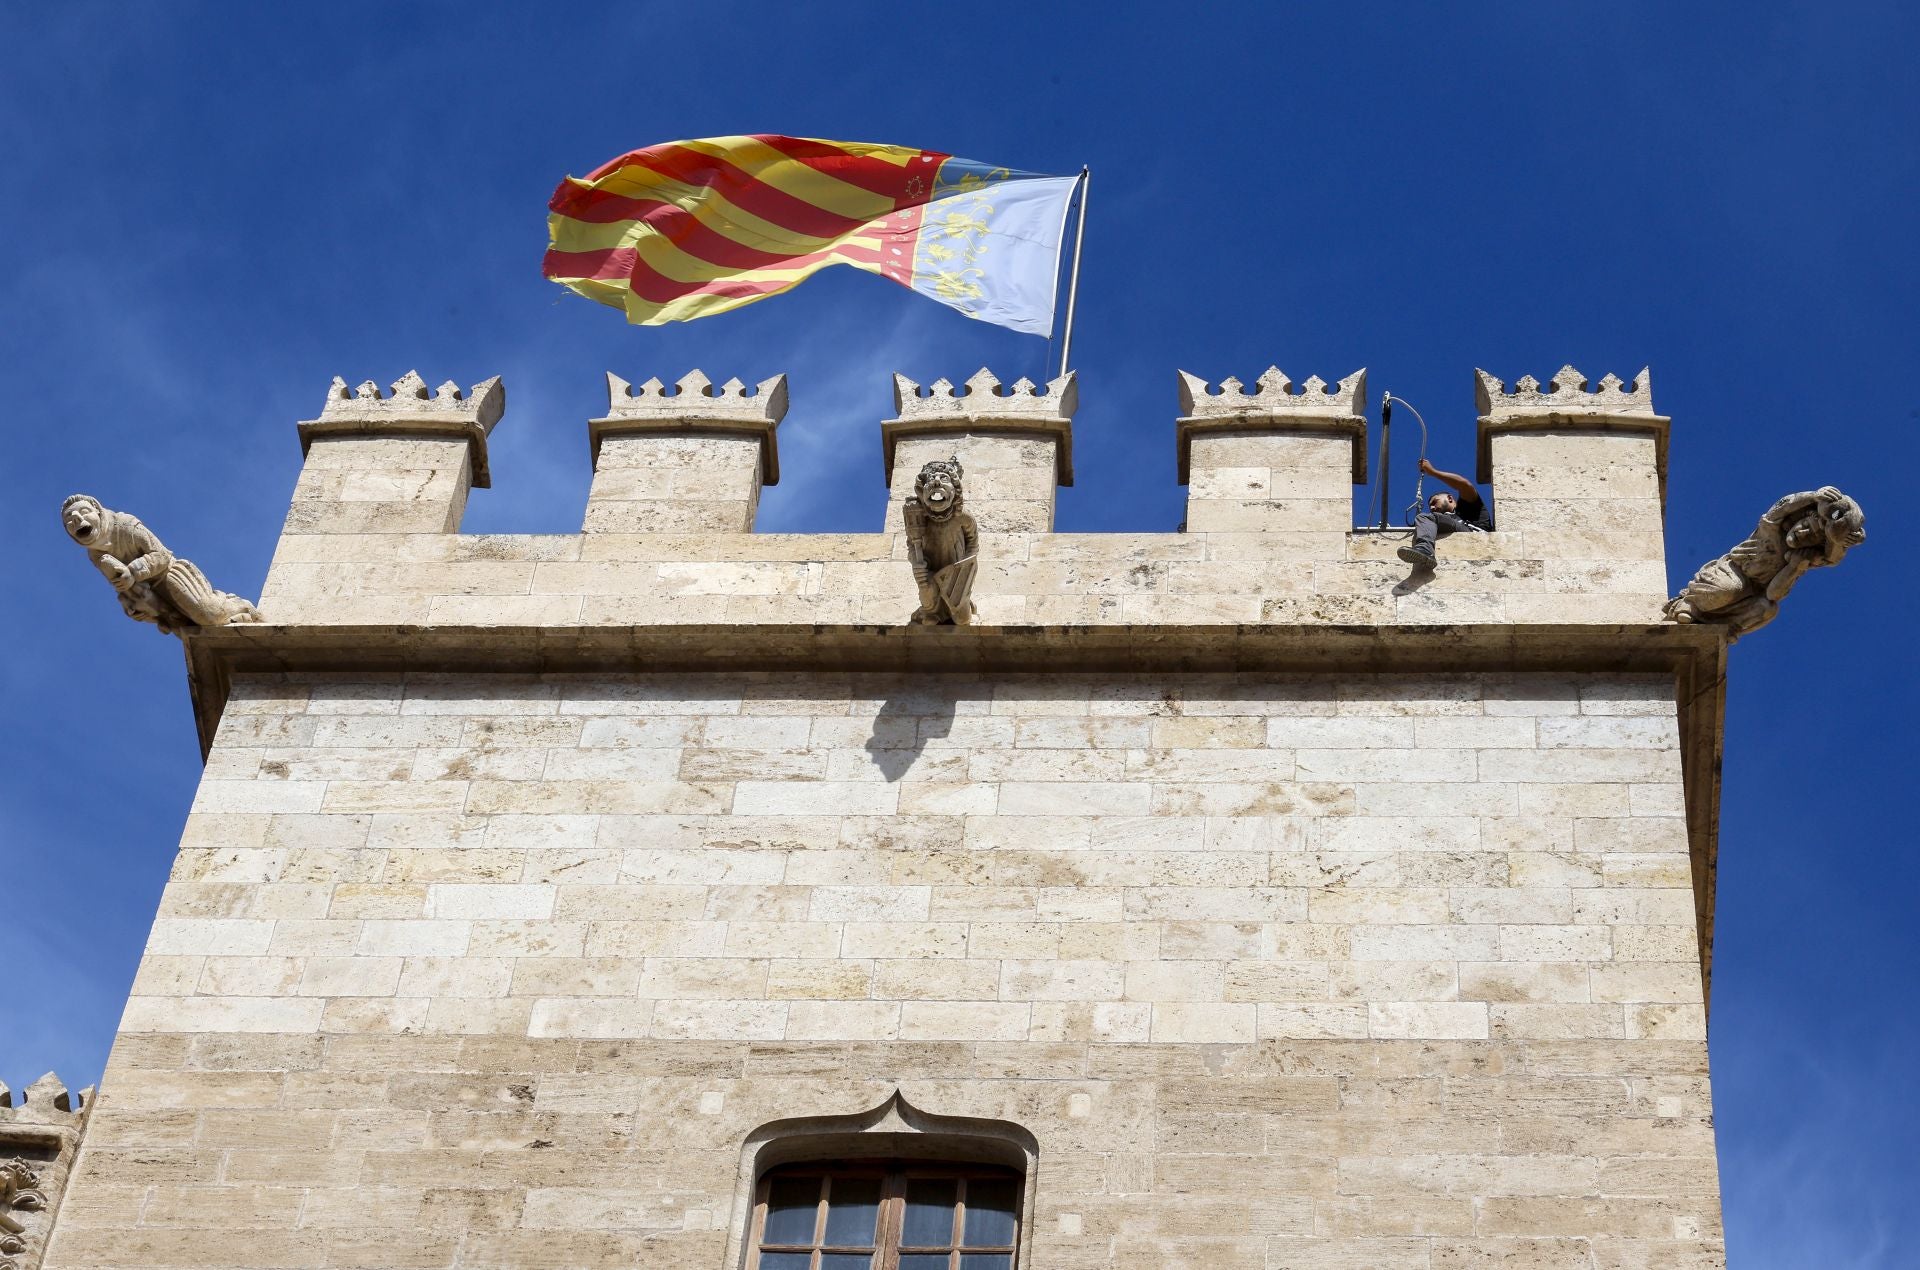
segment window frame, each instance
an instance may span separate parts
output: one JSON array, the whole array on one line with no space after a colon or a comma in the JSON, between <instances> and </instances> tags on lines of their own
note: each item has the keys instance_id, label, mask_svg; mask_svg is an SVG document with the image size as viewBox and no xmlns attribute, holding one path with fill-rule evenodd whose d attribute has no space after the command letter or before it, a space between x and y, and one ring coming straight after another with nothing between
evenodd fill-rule
<instances>
[{"instance_id":1,"label":"window frame","mask_svg":"<svg viewBox=\"0 0 1920 1270\"><path fill-rule=\"evenodd\" d=\"M1005 1256L1009 1270L1019 1270L1026 1201L1026 1178L1021 1170L1001 1164L908 1157L882 1157L846 1160L824 1159L791 1162L767 1169L756 1182L747 1251L747 1270L760 1270L763 1254L808 1254L810 1270L818 1270L824 1255L869 1255L871 1270L898 1270L903 1255L947 1257L949 1270L957 1270L963 1255ZM880 1178L881 1192L872 1247L824 1243L834 1180L842 1178ZM763 1240L772 1184L781 1177L813 1177L821 1179L812 1239L806 1244L765 1244ZM903 1245L907 1183L927 1179L955 1179L954 1220L949 1241L942 1245ZM1013 1196L1011 1240L1000 1245L969 1244L964 1241L967 1184L975 1179L1010 1183Z\"/></svg>"}]
</instances>

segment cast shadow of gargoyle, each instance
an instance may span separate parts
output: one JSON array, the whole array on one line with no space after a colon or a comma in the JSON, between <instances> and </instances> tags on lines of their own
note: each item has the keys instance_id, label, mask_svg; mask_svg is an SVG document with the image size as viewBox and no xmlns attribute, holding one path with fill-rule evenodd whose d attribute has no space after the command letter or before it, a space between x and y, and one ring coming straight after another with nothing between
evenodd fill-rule
<instances>
[{"instance_id":1,"label":"cast shadow of gargoyle","mask_svg":"<svg viewBox=\"0 0 1920 1270\"><path fill-rule=\"evenodd\" d=\"M873 731L863 747L889 783L900 781L919 760L928 741L950 735L959 699L969 693L966 685L958 683L947 685L930 680L912 684L903 684L892 689L873 718Z\"/></svg>"}]
</instances>

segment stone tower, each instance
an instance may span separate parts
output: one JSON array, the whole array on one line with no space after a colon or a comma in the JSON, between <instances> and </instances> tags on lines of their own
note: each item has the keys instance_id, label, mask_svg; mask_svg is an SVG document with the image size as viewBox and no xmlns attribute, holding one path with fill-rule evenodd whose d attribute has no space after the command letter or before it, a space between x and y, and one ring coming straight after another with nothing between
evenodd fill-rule
<instances>
[{"instance_id":1,"label":"stone tower","mask_svg":"<svg viewBox=\"0 0 1920 1270\"><path fill-rule=\"evenodd\" d=\"M893 504L877 533L755 534L759 488L775 481L786 383L612 383L581 534L460 535L469 488L485 485L501 386L335 390L299 433L307 456L259 607L265 622L182 630L207 765L45 1263L46 1267L635 1267L643 1270L1534 1267L1710 1267L1723 1262L1705 1039L1725 629L1662 621L1665 419L1648 384L1480 380L1478 454L1498 530L1443 539L1439 572L1408 574L1393 536L1349 528L1368 453L1365 374L1296 389L1275 370L1250 389L1181 376L1176 442L1189 499L1185 533L1055 533L1054 490L1071 482L1076 381L897 385L897 417L880 425ZM916 624L915 476L952 457L977 531L969 625Z\"/></svg>"}]
</instances>

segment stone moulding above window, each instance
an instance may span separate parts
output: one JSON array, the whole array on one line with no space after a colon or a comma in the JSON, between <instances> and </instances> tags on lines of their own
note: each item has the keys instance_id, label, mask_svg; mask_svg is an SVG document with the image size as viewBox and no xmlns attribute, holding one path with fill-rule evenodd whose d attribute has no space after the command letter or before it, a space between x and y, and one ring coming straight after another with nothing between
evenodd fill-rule
<instances>
[{"instance_id":1,"label":"stone moulding above window","mask_svg":"<svg viewBox=\"0 0 1920 1270\"><path fill-rule=\"evenodd\" d=\"M862 1113L781 1118L758 1127L745 1138L730 1219L727 1267L743 1270L749 1253L746 1235L752 1219L755 1191L760 1176L781 1165L827 1160L890 1159L1001 1165L1019 1170L1022 1176L1021 1212L1029 1217L1020 1221L1015 1265L1023 1270L1031 1265L1031 1234L1038 1166L1038 1143L1031 1131L1005 1120L932 1114L913 1107L897 1088L886 1100Z\"/></svg>"}]
</instances>

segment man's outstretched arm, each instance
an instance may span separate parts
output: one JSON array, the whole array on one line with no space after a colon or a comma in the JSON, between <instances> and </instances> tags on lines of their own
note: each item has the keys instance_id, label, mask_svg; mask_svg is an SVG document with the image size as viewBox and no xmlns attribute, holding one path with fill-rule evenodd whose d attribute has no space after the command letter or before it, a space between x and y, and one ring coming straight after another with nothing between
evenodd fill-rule
<instances>
[{"instance_id":1,"label":"man's outstretched arm","mask_svg":"<svg viewBox=\"0 0 1920 1270\"><path fill-rule=\"evenodd\" d=\"M1431 476L1445 483L1462 495L1472 495L1478 499L1478 490L1474 483L1462 475L1439 469L1424 457L1419 462L1419 469L1425 475Z\"/></svg>"}]
</instances>

